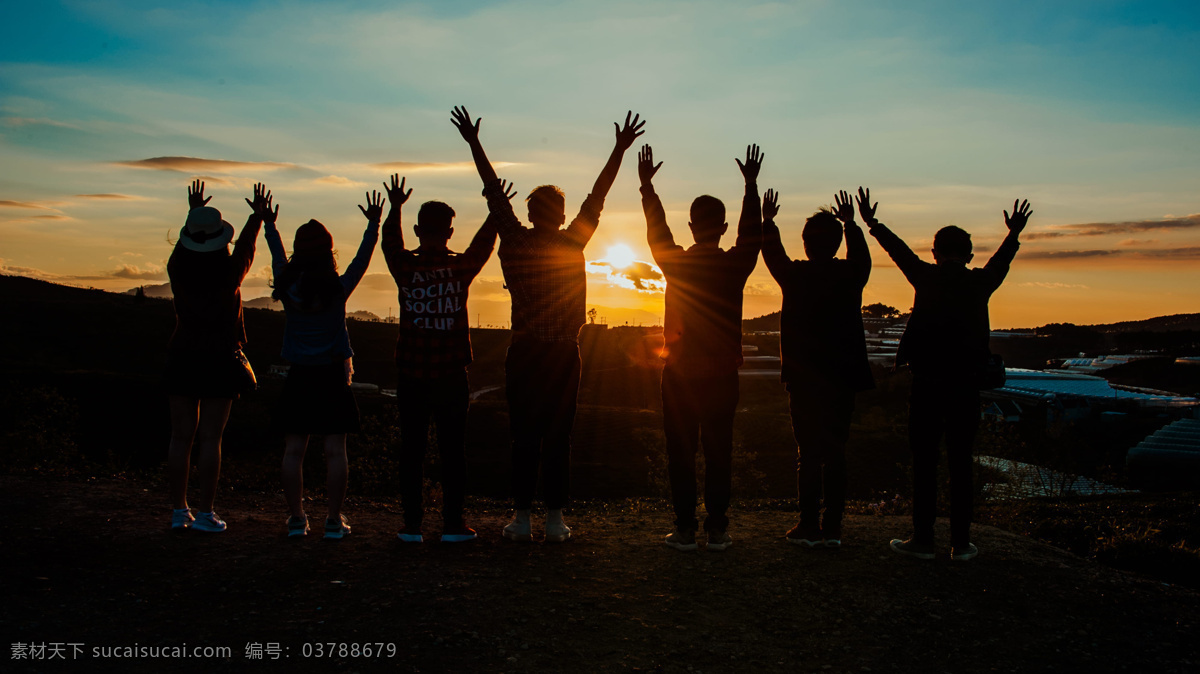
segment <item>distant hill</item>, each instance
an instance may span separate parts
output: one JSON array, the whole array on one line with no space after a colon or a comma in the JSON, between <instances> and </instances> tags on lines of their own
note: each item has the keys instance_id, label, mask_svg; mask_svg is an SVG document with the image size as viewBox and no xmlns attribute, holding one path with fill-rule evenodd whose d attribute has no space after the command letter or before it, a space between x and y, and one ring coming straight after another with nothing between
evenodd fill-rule
<instances>
[{"instance_id":1,"label":"distant hill","mask_svg":"<svg viewBox=\"0 0 1200 674\"><path fill-rule=\"evenodd\" d=\"M1134 332L1157 332L1187 330L1200 330L1200 313L1192 313L1188 314L1178 314L1135 321L1128 321L1106 324L1099 324L1088 326L1095 330L1105 333Z\"/></svg>"},{"instance_id":2,"label":"distant hill","mask_svg":"<svg viewBox=\"0 0 1200 674\"><path fill-rule=\"evenodd\" d=\"M146 285L140 286L143 290L146 297L159 298L165 298L169 299L173 297L170 283L168 283ZM129 295L136 295L138 287L134 287L123 293Z\"/></svg>"},{"instance_id":3,"label":"distant hill","mask_svg":"<svg viewBox=\"0 0 1200 674\"><path fill-rule=\"evenodd\" d=\"M283 305L269 296L265 296L248 300L243 299L243 308L267 309L277 311L283 311Z\"/></svg>"},{"instance_id":4,"label":"distant hill","mask_svg":"<svg viewBox=\"0 0 1200 674\"><path fill-rule=\"evenodd\" d=\"M744 332L758 332L779 331L781 328L781 312L777 311L759 317L742 320L742 328Z\"/></svg>"}]
</instances>

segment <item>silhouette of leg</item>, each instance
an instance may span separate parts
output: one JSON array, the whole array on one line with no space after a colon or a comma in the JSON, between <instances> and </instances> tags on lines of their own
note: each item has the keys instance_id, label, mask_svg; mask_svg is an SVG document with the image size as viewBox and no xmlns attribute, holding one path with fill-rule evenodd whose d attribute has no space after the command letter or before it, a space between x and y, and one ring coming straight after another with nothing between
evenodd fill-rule
<instances>
[{"instance_id":1,"label":"silhouette of leg","mask_svg":"<svg viewBox=\"0 0 1200 674\"><path fill-rule=\"evenodd\" d=\"M663 414L668 462L668 474L676 519L675 524L677 530L695 531L698 525L696 514L696 455L699 438L699 420L693 400L696 391L687 380L680 377L669 366L663 369L662 380Z\"/></svg>"},{"instance_id":2,"label":"silhouette of leg","mask_svg":"<svg viewBox=\"0 0 1200 674\"><path fill-rule=\"evenodd\" d=\"M703 529L712 532L724 532L728 527L727 513L731 496L733 423L739 396L739 384L737 371L725 376L708 379L700 383L700 387L708 392L704 413L700 415L701 438L705 455L705 496L706 518Z\"/></svg>"},{"instance_id":3,"label":"silhouette of leg","mask_svg":"<svg viewBox=\"0 0 1200 674\"><path fill-rule=\"evenodd\" d=\"M948 401L946 432L947 458L950 483L951 546L965 548L970 541L970 525L972 520L974 495L973 486L973 442L978 428L980 416L980 399L978 391L968 386L958 389L952 399Z\"/></svg>"},{"instance_id":4,"label":"silhouette of leg","mask_svg":"<svg viewBox=\"0 0 1200 674\"><path fill-rule=\"evenodd\" d=\"M347 491L348 477L348 463L346 451L346 434L333 434L325 436L324 445L327 469L328 520L339 521L340 511Z\"/></svg>"},{"instance_id":5,"label":"silhouette of leg","mask_svg":"<svg viewBox=\"0 0 1200 674\"><path fill-rule=\"evenodd\" d=\"M936 516L937 486L937 468L940 443L944 427L943 399L938 394L938 382L918 371L914 371L912 394L910 401L909 438L913 459L913 521L915 542L924 545L932 545L934 541L934 525Z\"/></svg>"},{"instance_id":6,"label":"silhouette of leg","mask_svg":"<svg viewBox=\"0 0 1200 674\"><path fill-rule=\"evenodd\" d=\"M826 424L829 444L824 457L823 484L823 494L824 512L821 527L823 538L840 540L847 488L846 481L846 444L848 440L850 422L854 407L855 395L850 391L838 391L829 393L828 414Z\"/></svg>"},{"instance_id":7,"label":"silhouette of leg","mask_svg":"<svg viewBox=\"0 0 1200 674\"><path fill-rule=\"evenodd\" d=\"M215 398L200 400L198 421L195 440L197 455L198 476L200 483L200 503L197 509L201 512L212 512L221 464L221 445L223 432L229 416L232 400L224 398Z\"/></svg>"},{"instance_id":8,"label":"silhouette of leg","mask_svg":"<svg viewBox=\"0 0 1200 674\"><path fill-rule=\"evenodd\" d=\"M820 446L822 439L821 427L826 423L822 416L821 396L810 387L789 387L789 405L791 413L794 437L797 444L797 488L800 517L799 525L806 536L814 536L819 529L819 514L822 491L822 466Z\"/></svg>"},{"instance_id":9,"label":"silhouette of leg","mask_svg":"<svg viewBox=\"0 0 1200 674\"><path fill-rule=\"evenodd\" d=\"M547 352L548 357L545 361L550 370L540 373L546 385L543 407L550 415L545 421L542 449L543 486L546 506L549 510L562 509L567 505L569 494L570 464L570 436L576 411L581 368L578 346L573 343L553 345Z\"/></svg>"},{"instance_id":10,"label":"silhouette of leg","mask_svg":"<svg viewBox=\"0 0 1200 674\"><path fill-rule=\"evenodd\" d=\"M429 382L425 380L404 379L397 383L397 401L401 440L399 461L401 498L406 527L420 528L423 518L423 467L429 431L430 411L428 388Z\"/></svg>"},{"instance_id":11,"label":"silhouette of leg","mask_svg":"<svg viewBox=\"0 0 1200 674\"><path fill-rule=\"evenodd\" d=\"M469 390L466 372L438 380L435 401L435 416L443 492L443 522L447 528L464 526L463 509L467 477L467 466L465 454L465 433L469 403Z\"/></svg>"},{"instance_id":12,"label":"silhouette of leg","mask_svg":"<svg viewBox=\"0 0 1200 674\"><path fill-rule=\"evenodd\" d=\"M541 435L537 410L540 399L537 379L540 375L540 366L537 356L537 345L526 342L514 342L508 350L505 363L506 381L506 395L509 407L510 433L512 441L512 485L514 505L517 510L529 510L535 495L540 457Z\"/></svg>"},{"instance_id":13,"label":"silhouette of leg","mask_svg":"<svg viewBox=\"0 0 1200 674\"><path fill-rule=\"evenodd\" d=\"M303 507L303 479L302 474L304 457L309 436L298 434L285 434L285 449L282 468L282 478L285 497L292 517L303 517L305 513Z\"/></svg>"},{"instance_id":14,"label":"silhouette of leg","mask_svg":"<svg viewBox=\"0 0 1200 674\"><path fill-rule=\"evenodd\" d=\"M190 470L190 455L198 421L198 412L199 400L181 395L169 395L169 404L171 427L171 434L168 455L168 476L170 487L170 498L175 509L187 508L187 487Z\"/></svg>"}]
</instances>

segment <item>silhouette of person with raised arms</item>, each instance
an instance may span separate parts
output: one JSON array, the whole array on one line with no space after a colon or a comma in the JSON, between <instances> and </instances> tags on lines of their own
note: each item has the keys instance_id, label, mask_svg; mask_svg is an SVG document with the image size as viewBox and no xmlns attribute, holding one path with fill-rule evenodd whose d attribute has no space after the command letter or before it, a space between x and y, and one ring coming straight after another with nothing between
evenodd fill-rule
<instances>
[{"instance_id":1,"label":"silhouette of person with raised arms","mask_svg":"<svg viewBox=\"0 0 1200 674\"><path fill-rule=\"evenodd\" d=\"M438 201L426 201L420 208L414 230L420 245L411 251L405 245L401 223L401 209L413 192L398 175L391 175L391 184L383 183L391 205L382 227L382 252L399 290L399 330L395 355L399 374L396 391L401 435L400 466L404 527L397 535L402 542L422 543L423 501L423 466L431 420L436 426L443 492L443 528L440 541L454 543L476 539L476 532L465 524L463 509L467 475L465 436L469 399L467 368L472 359L467 306L470 285L492 254L497 234L489 219L482 224L465 252L459 254L448 249L455 212L448 204Z\"/></svg>"},{"instance_id":2,"label":"silhouette of person with raised arms","mask_svg":"<svg viewBox=\"0 0 1200 674\"><path fill-rule=\"evenodd\" d=\"M806 220L802 234L806 260L790 260L784 248L775 218L779 211L777 192L768 189L763 202L763 260L783 292L780 339L783 380L789 394L793 430L798 448L797 479L800 520L785 536L788 541L809 547L840 547L846 490L846 447L856 392L874 387L867 355L862 318L862 293L871 273L871 258L863 232L855 222L853 201L844 190L835 196L835 211L820 209ZM835 257L844 237L846 244L846 259Z\"/></svg>"},{"instance_id":3,"label":"silhouette of person with raised arms","mask_svg":"<svg viewBox=\"0 0 1200 674\"><path fill-rule=\"evenodd\" d=\"M353 353L345 320L346 302L364 276L378 240L384 198L377 192L367 195L367 206L358 206L368 222L356 255L339 276L331 234L318 220L310 220L296 229L291 258L287 256L276 223L278 212L264 214L265 236L272 256L273 298L282 302L286 317L281 356L291 364L280 398L275 423L284 436L285 450L282 466L283 487L290 514L287 524L289 537L306 536L310 529L303 505L303 461L310 435L323 435L327 472L327 512L323 538L338 541L352 531L342 509L348 483L347 433L360 431L359 413L351 387Z\"/></svg>"},{"instance_id":4,"label":"silhouette of person with raised arms","mask_svg":"<svg viewBox=\"0 0 1200 674\"><path fill-rule=\"evenodd\" d=\"M451 119L470 147L500 239L499 255L505 280L512 299L512 341L506 357L506 392L510 413L514 506L514 519L502 530L505 538L517 541L532 541L530 514L540 463L547 516L544 535L547 542L565 542L572 534L562 517L562 510L568 502L570 435L576 410L581 367L577 335L585 321L586 276L583 250L596 230L605 198L616 177L624 154L642 132L645 122L629 111L623 126L616 124L615 146L578 214L565 229L560 229L566 220L565 197L559 188L547 184L534 189L526 199L531 228L521 225L504 190L479 141L479 120L472 122L467 109L456 106Z\"/></svg>"},{"instance_id":5,"label":"silhouette of person with raised arms","mask_svg":"<svg viewBox=\"0 0 1200 674\"><path fill-rule=\"evenodd\" d=\"M252 264L264 208L269 208L270 195L261 184L255 184L253 200L245 199L252 210L231 253L228 246L234 235L233 226L223 220L219 210L207 205L212 198L204 196L204 183L197 178L188 189L189 214L167 265L177 323L169 343L164 383L168 397L172 431L168 455L168 479L173 507L171 529L179 531L190 529L213 533L226 531L226 524L214 511L215 493L220 474L222 437L232 404L246 388L248 364L240 351L247 341L243 320L240 287ZM193 442L196 447L201 506L194 517L186 499Z\"/></svg>"},{"instance_id":6,"label":"silhouette of person with raised arms","mask_svg":"<svg viewBox=\"0 0 1200 674\"><path fill-rule=\"evenodd\" d=\"M1003 211L1008 234L983 268L968 268L973 256L970 234L955 226L944 227L935 234L932 252L935 264L922 261L906 244L874 217L878 204L871 205L869 190L859 189L859 210L870 231L912 285L915 292L913 310L898 349L897 364L909 363L913 375L908 436L913 457L913 536L908 540L893 539L889 545L895 552L920 559L933 559L939 446L944 434L950 483L951 560L972 560L979 552L969 539L974 494L972 487L972 447L980 417L980 390L989 355L989 298L1002 283L1019 247L1019 236L1032 213L1027 201L1014 201L1013 214Z\"/></svg>"},{"instance_id":7,"label":"silhouette of person with raised arms","mask_svg":"<svg viewBox=\"0 0 1200 674\"><path fill-rule=\"evenodd\" d=\"M735 158L745 180L745 192L735 245L727 251L719 248L720 238L728 230L724 203L708 194L696 198L691 205L689 226L696 244L686 249L675 243L652 180L662 164L654 164L651 146L645 144L639 154L638 169L649 244L654 258L666 278L664 334L666 362L662 374L663 417L668 457L668 470L675 515L675 531L664 539L667 546L681 550L697 550L696 483L696 452L702 443L705 462L705 493L707 550L720 551L732 546L727 515L731 494L733 421L739 396L738 370L743 361L741 345L743 293L746 282L757 263L762 238L761 217L757 180L763 158L757 145L748 146L745 164Z\"/></svg>"}]
</instances>

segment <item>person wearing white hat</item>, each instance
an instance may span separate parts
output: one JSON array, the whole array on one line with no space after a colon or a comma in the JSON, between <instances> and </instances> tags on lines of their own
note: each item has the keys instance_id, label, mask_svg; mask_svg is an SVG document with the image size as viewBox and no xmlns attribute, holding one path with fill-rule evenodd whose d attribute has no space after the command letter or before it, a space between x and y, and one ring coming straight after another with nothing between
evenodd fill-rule
<instances>
[{"instance_id":1,"label":"person wearing white hat","mask_svg":"<svg viewBox=\"0 0 1200 674\"><path fill-rule=\"evenodd\" d=\"M212 197L204 198L204 183L195 179L187 192L190 210L167 266L176 316L176 326L169 343L164 385L168 395L172 429L168 455L168 479L173 509L171 529L222 532L227 527L213 509L221 459L221 439L233 400L254 386L253 373L241 350L247 339L243 324L240 286L252 264L264 211L270 211L271 196L262 184L256 184L253 199L245 199L253 210L231 253L228 246L235 234L232 225L222 219L220 211L207 205ZM200 501L195 517L187 502L187 487L194 444L200 480Z\"/></svg>"}]
</instances>

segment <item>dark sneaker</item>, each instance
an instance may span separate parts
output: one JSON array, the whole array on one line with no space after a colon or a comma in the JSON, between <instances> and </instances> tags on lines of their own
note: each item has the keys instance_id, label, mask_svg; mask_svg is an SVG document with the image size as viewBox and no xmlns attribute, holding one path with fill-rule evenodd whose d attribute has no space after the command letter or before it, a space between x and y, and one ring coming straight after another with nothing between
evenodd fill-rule
<instances>
[{"instance_id":1,"label":"dark sneaker","mask_svg":"<svg viewBox=\"0 0 1200 674\"><path fill-rule=\"evenodd\" d=\"M796 525L784 535L789 542L811 548L821 545L822 540L819 531L811 527L803 527L799 524Z\"/></svg>"},{"instance_id":2,"label":"dark sneaker","mask_svg":"<svg viewBox=\"0 0 1200 674\"><path fill-rule=\"evenodd\" d=\"M563 521L553 522L548 521L545 527L544 540L548 543L563 543L571 539L571 530Z\"/></svg>"},{"instance_id":3,"label":"dark sneaker","mask_svg":"<svg viewBox=\"0 0 1200 674\"><path fill-rule=\"evenodd\" d=\"M307 516L299 516L301 517L291 516L287 521L288 537L304 537L309 533L310 528Z\"/></svg>"},{"instance_id":4,"label":"dark sneaker","mask_svg":"<svg viewBox=\"0 0 1200 674\"><path fill-rule=\"evenodd\" d=\"M969 543L965 546L953 546L951 552L951 560L964 561L972 559L978 555L978 548L973 544Z\"/></svg>"},{"instance_id":5,"label":"dark sneaker","mask_svg":"<svg viewBox=\"0 0 1200 674\"><path fill-rule=\"evenodd\" d=\"M476 539L477 535L476 531L464 525L462 526L444 528L443 532L440 539L442 543L457 543L470 541Z\"/></svg>"},{"instance_id":6,"label":"dark sneaker","mask_svg":"<svg viewBox=\"0 0 1200 674\"><path fill-rule=\"evenodd\" d=\"M725 532L710 531L707 535L707 540L706 549L709 551L723 551L729 548L733 543L733 539Z\"/></svg>"},{"instance_id":7,"label":"dark sneaker","mask_svg":"<svg viewBox=\"0 0 1200 674\"><path fill-rule=\"evenodd\" d=\"M214 533L222 532L226 530L226 523L214 512L197 513L196 519L191 525L192 530Z\"/></svg>"},{"instance_id":8,"label":"dark sneaker","mask_svg":"<svg viewBox=\"0 0 1200 674\"><path fill-rule=\"evenodd\" d=\"M345 515L339 514L339 520L326 519L324 530L324 539L329 540L339 540L351 533L351 528Z\"/></svg>"},{"instance_id":9,"label":"dark sneaker","mask_svg":"<svg viewBox=\"0 0 1200 674\"><path fill-rule=\"evenodd\" d=\"M191 513L190 507L181 509L172 509L171 529L177 531L181 531L189 529L195 521L195 517Z\"/></svg>"},{"instance_id":10,"label":"dark sneaker","mask_svg":"<svg viewBox=\"0 0 1200 674\"><path fill-rule=\"evenodd\" d=\"M698 549L698 545L696 541L695 531L687 530L679 530L666 536L664 542L669 547L682 551L693 551Z\"/></svg>"},{"instance_id":11,"label":"dark sneaker","mask_svg":"<svg viewBox=\"0 0 1200 674\"><path fill-rule=\"evenodd\" d=\"M423 543L423 536L419 527L405 525L397 534L397 538L402 542L409 543Z\"/></svg>"},{"instance_id":12,"label":"dark sneaker","mask_svg":"<svg viewBox=\"0 0 1200 674\"><path fill-rule=\"evenodd\" d=\"M897 539L890 540L890 546L892 550L900 554L924 560L931 560L935 558L935 549L933 545L917 543L912 539L905 540Z\"/></svg>"}]
</instances>

